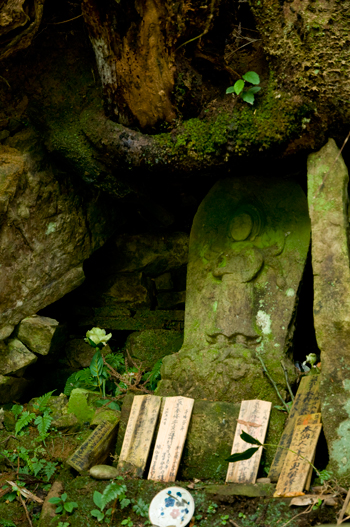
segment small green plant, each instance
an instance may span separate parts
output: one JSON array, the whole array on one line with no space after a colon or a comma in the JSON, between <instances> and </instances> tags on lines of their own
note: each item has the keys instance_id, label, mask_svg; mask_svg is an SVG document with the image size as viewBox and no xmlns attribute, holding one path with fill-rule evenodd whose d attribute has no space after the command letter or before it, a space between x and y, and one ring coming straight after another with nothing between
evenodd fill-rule
<instances>
[{"instance_id":1,"label":"small green plant","mask_svg":"<svg viewBox=\"0 0 350 527\"><path fill-rule=\"evenodd\" d=\"M132 501L126 498L127 487L124 483L119 484L113 481L106 487L102 493L95 491L93 497L94 504L99 508L90 511L91 516L95 517L98 521L102 521L104 519L108 522L109 518L107 517L112 515L112 507L105 512L103 512L107 504L110 502L118 499L120 503L121 508L124 508L130 504ZM121 481L124 479L121 477L116 478Z\"/></svg>"},{"instance_id":2,"label":"small green plant","mask_svg":"<svg viewBox=\"0 0 350 527\"><path fill-rule=\"evenodd\" d=\"M260 77L256 72L250 71L243 75L241 79L237 80L234 85L227 88L226 90L226 94L235 94L240 97L246 102L252 105L254 104L255 94L261 90L261 87L256 85L260 84ZM251 84L254 86L246 87L246 82Z\"/></svg>"},{"instance_id":3,"label":"small green plant","mask_svg":"<svg viewBox=\"0 0 350 527\"><path fill-rule=\"evenodd\" d=\"M0 519L0 525L4 527L16 527L16 526L12 521L3 519Z\"/></svg>"},{"instance_id":4,"label":"small green plant","mask_svg":"<svg viewBox=\"0 0 350 527\"><path fill-rule=\"evenodd\" d=\"M216 503L212 502L211 502L207 509L207 513L210 514L215 514L216 512L216 508L217 510L218 506Z\"/></svg>"},{"instance_id":5,"label":"small green plant","mask_svg":"<svg viewBox=\"0 0 350 527\"><path fill-rule=\"evenodd\" d=\"M328 472L325 468L324 470L320 471L318 475L318 479L321 485L324 485L324 483L330 480L333 476L333 472L329 471Z\"/></svg>"},{"instance_id":6,"label":"small green plant","mask_svg":"<svg viewBox=\"0 0 350 527\"><path fill-rule=\"evenodd\" d=\"M146 372L143 376L142 380L146 382L146 386L149 390L154 391L157 387L158 382L161 378L161 374L160 372L162 364L162 358L155 363L155 364L150 372Z\"/></svg>"},{"instance_id":7,"label":"small green plant","mask_svg":"<svg viewBox=\"0 0 350 527\"><path fill-rule=\"evenodd\" d=\"M244 513L240 512L239 511L238 517L244 519L246 519L246 515Z\"/></svg>"},{"instance_id":8,"label":"small green plant","mask_svg":"<svg viewBox=\"0 0 350 527\"><path fill-rule=\"evenodd\" d=\"M78 508L78 504L76 502L72 501L67 501L68 495L67 497L67 493L63 493L60 497L53 497L49 499L49 503L51 503L57 505L55 512L57 514L62 514L66 512L70 514L75 510L73 509Z\"/></svg>"},{"instance_id":9,"label":"small green plant","mask_svg":"<svg viewBox=\"0 0 350 527\"><path fill-rule=\"evenodd\" d=\"M42 478L44 477L48 483L56 469L58 463L47 460L38 456L45 454L45 450L39 446L32 450L28 450L22 445L11 451L7 450L3 450L2 453L13 466L18 465L18 474L31 474L36 477L38 476ZM24 461L24 465L19 463Z\"/></svg>"},{"instance_id":10,"label":"small green plant","mask_svg":"<svg viewBox=\"0 0 350 527\"><path fill-rule=\"evenodd\" d=\"M151 372L147 372L142 376L141 363L137 364L128 354L125 358L121 352L111 353L103 357L101 353L101 349L111 337L111 334L106 335L104 330L98 328L94 328L87 332L85 340L93 347L98 348L91 361L90 366L72 374L67 380L64 390L65 395L70 396L71 392L74 388L82 388L94 391L98 391L105 399L98 402L98 406L106 405L110 408L120 410L119 406L115 401L111 401L108 397L120 398L132 387L137 387L141 392L148 393L150 389L154 390L160 377L161 360L156 363Z\"/></svg>"},{"instance_id":11,"label":"small green plant","mask_svg":"<svg viewBox=\"0 0 350 527\"><path fill-rule=\"evenodd\" d=\"M121 525L123 525L127 527L133 527L134 524L133 523L130 517L127 517L129 518L123 520L121 523Z\"/></svg>"},{"instance_id":12,"label":"small green plant","mask_svg":"<svg viewBox=\"0 0 350 527\"><path fill-rule=\"evenodd\" d=\"M136 503L135 500L131 500L134 504L132 508L135 513L140 516L146 518L148 517L149 505L146 504L142 498L139 498Z\"/></svg>"},{"instance_id":13,"label":"small green plant","mask_svg":"<svg viewBox=\"0 0 350 527\"><path fill-rule=\"evenodd\" d=\"M16 404L12 406L11 410L15 417L16 422L15 427L15 436L24 434L24 430L34 419L34 423L37 427L37 430L39 434L37 440L43 442L45 446L45 440L49 434L48 433L53 418L49 415L51 410L47 406L51 396L55 390L47 393L37 399L33 407L36 413L27 411L23 411L23 406Z\"/></svg>"},{"instance_id":14,"label":"small green plant","mask_svg":"<svg viewBox=\"0 0 350 527\"><path fill-rule=\"evenodd\" d=\"M69 527L70 525L70 523L68 522L62 522L60 521L57 526L58 527Z\"/></svg>"},{"instance_id":15,"label":"small green plant","mask_svg":"<svg viewBox=\"0 0 350 527\"><path fill-rule=\"evenodd\" d=\"M225 525L229 522L227 520L229 519L229 515L224 515L220 517L221 523L219 524L223 525Z\"/></svg>"},{"instance_id":16,"label":"small green plant","mask_svg":"<svg viewBox=\"0 0 350 527\"><path fill-rule=\"evenodd\" d=\"M321 499L317 499L319 500L313 505L312 510L316 510L319 509L322 504L322 500Z\"/></svg>"}]
</instances>

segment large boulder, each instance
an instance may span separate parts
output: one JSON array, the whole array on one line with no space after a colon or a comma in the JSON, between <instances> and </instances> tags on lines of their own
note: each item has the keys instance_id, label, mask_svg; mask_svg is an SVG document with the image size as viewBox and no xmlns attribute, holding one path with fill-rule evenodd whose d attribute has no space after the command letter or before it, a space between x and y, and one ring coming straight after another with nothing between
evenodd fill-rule
<instances>
[{"instance_id":1,"label":"large boulder","mask_svg":"<svg viewBox=\"0 0 350 527\"><path fill-rule=\"evenodd\" d=\"M17 338L33 352L42 355L47 355L50 351L54 351L63 343L65 335L65 331L64 327L60 326L58 321L52 318L35 315L22 319L17 331Z\"/></svg>"},{"instance_id":2,"label":"large boulder","mask_svg":"<svg viewBox=\"0 0 350 527\"><path fill-rule=\"evenodd\" d=\"M308 197L312 231L312 262L314 278L314 320L317 343L321 351L322 371L320 392L322 408L322 417L326 439L328 444L331 468L337 476L342 478L347 477L348 485L350 481L350 348L350 286L348 214L348 171L334 140L330 139L326 145L318 152L310 155L308 159Z\"/></svg>"},{"instance_id":3,"label":"large boulder","mask_svg":"<svg viewBox=\"0 0 350 527\"><path fill-rule=\"evenodd\" d=\"M194 220L191 232L187 278L184 345L178 353L163 358L162 379L158 388L159 395L186 395L191 397L232 402L255 398L277 401L276 393L267 378L263 375L260 356L281 391L285 390L285 380L280 361L283 360L292 381L295 374L294 366L288 355L294 328L293 323L298 302L298 291L304 268L310 242L310 226L306 197L298 184L275 178L238 177L220 181L215 185L200 206Z\"/></svg>"},{"instance_id":4,"label":"large boulder","mask_svg":"<svg viewBox=\"0 0 350 527\"><path fill-rule=\"evenodd\" d=\"M104 196L97 197L85 188L75 188L68 176L61 172L55 174L51 167L47 162L34 132L27 129L8 139L7 146L0 146L0 260L1 264L0 285L0 340L8 337L17 323L60 298L83 282L84 274L82 265L92 252L102 245L114 229L115 209L109 207Z\"/></svg>"},{"instance_id":5,"label":"large boulder","mask_svg":"<svg viewBox=\"0 0 350 527\"><path fill-rule=\"evenodd\" d=\"M22 342L15 338L9 340L6 345L4 341L0 341L0 375L9 375L17 377L22 377L27 367L37 361L37 356L30 352Z\"/></svg>"}]
</instances>

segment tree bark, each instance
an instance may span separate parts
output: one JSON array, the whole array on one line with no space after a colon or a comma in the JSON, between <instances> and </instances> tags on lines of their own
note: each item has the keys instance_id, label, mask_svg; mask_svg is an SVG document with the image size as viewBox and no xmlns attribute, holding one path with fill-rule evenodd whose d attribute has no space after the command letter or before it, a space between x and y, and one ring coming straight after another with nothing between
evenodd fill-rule
<instances>
[{"instance_id":1,"label":"tree bark","mask_svg":"<svg viewBox=\"0 0 350 527\"><path fill-rule=\"evenodd\" d=\"M8 0L0 9L0 60L6 59L20 50L28 47L31 43L40 26L43 13L43 9L45 0L34 0L29 1L23 0Z\"/></svg>"},{"instance_id":2,"label":"tree bark","mask_svg":"<svg viewBox=\"0 0 350 527\"><path fill-rule=\"evenodd\" d=\"M118 2L106 0L82 0L82 10L96 58L97 65L104 90L107 113L120 123L129 126L135 125L147 130L163 121L171 122L177 116L171 95L174 87L174 74L176 70L176 47L179 39L187 34L186 30L191 24L186 22L187 10L197 13L202 2L194 1L191 6L184 0L173 2L161 0L135 0L135 2ZM207 20L200 21L196 30L196 37L202 31L207 31L212 20L215 1L211 0ZM192 12L191 19L195 18ZM217 5L221 0L216 0Z\"/></svg>"}]
</instances>

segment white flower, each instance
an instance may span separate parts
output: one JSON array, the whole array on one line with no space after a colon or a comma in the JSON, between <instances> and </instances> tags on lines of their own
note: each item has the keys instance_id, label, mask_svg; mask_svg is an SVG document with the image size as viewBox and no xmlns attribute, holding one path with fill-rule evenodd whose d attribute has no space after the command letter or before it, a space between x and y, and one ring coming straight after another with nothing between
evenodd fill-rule
<instances>
[{"instance_id":1,"label":"white flower","mask_svg":"<svg viewBox=\"0 0 350 527\"><path fill-rule=\"evenodd\" d=\"M89 338L97 347L100 343L101 344L105 347L108 341L112 336L111 332L107 335L106 336L106 331L97 327L95 327L88 331L87 330L85 341L89 343Z\"/></svg>"}]
</instances>

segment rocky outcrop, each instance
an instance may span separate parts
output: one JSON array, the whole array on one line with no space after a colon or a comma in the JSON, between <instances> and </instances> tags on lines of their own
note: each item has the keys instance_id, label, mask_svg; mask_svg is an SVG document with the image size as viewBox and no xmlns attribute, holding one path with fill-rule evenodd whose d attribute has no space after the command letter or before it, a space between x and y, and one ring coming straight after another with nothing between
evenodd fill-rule
<instances>
[{"instance_id":1,"label":"rocky outcrop","mask_svg":"<svg viewBox=\"0 0 350 527\"><path fill-rule=\"evenodd\" d=\"M314 320L317 343L321 351L322 370L321 385L322 417L332 469L337 476L342 477L350 473L350 438L349 434L350 422L350 279L348 233L348 196L347 189L349 178L347 169L334 140L330 139L326 145L318 152L310 155L308 161L308 198L312 232L312 262L314 278Z\"/></svg>"},{"instance_id":2,"label":"rocky outcrop","mask_svg":"<svg viewBox=\"0 0 350 527\"><path fill-rule=\"evenodd\" d=\"M84 187L75 188L67 175L53 170L46 160L35 134L29 130L24 130L7 141L8 146L0 146L0 262L1 266L0 283L0 339L8 338L17 323L60 298L83 282L84 276L82 265L92 252L102 245L114 229L115 210L109 208L104 197L91 195Z\"/></svg>"}]
</instances>

